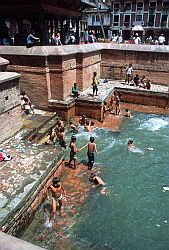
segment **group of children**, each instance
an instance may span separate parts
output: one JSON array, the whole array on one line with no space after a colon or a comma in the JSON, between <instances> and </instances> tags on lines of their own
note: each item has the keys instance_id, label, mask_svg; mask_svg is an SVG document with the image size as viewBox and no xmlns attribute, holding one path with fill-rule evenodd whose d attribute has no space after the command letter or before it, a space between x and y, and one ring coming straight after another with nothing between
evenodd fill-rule
<instances>
[{"instance_id":1,"label":"group of children","mask_svg":"<svg viewBox=\"0 0 169 250\"><path fill-rule=\"evenodd\" d=\"M76 137L74 134L71 138L69 145L70 149L70 156L68 165L70 169L71 168L76 169L76 158L77 152L79 152L86 148L87 148L88 164L88 170L92 170L94 162L94 153L98 154L97 147L96 148L95 138L91 135L89 142L79 149L78 148L76 144ZM57 202L58 202L59 208L59 216L61 216L61 212L63 196L64 194L64 198L66 202L67 200L67 195L65 190L63 186L62 185L60 178L56 177L54 178L53 179L53 184L48 187L47 192L47 199L50 199L49 195L49 191L51 192L52 196L52 209L50 215L49 222L47 222L47 227L52 227L53 218L56 211ZM105 195L105 189L106 189L104 181L93 173L91 173L89 179L96 186L102 185L101 193ZM91 132L94 127L94 123L93 121L89 122L84 114L79 121L79 124L85 128L88 132ZM57 125L55 129L55 133L57 131L61 133L61 129L59 130L60 126L62 129L63 123L59 120L58 119L57 124ZM78 130L76 126L71 122L69 122L70 128L73 132L78 132ZM54 137L50 135L50 140L53 141ZM73 161L73 166L72 164Z\"/></svg>"}]
</instances>

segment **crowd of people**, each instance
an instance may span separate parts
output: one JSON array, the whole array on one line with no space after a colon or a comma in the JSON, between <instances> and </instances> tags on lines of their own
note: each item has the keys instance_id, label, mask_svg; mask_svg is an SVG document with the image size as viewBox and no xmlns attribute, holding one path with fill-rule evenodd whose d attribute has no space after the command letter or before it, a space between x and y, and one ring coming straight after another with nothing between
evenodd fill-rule
<instances>
[{"instance_id":1,"label":"crowd of people","mask_svg":"<svg viewBox=\"0 0 169 250\"><path fill-rule=\"evenodd\" d=\"M152 37L151 35L143 39L141 35L138 33L136 33L128 40L127 41L123 39L122 34L118 33L117 35L115 34L114 34L110 36L109 35L109 40L114 43L121 44L119 43L127 42L131 44L143 44L160 45L164 45L166 44L166 40L164 34L159 34L161 35Z\"/></svg>"}]
</instances>

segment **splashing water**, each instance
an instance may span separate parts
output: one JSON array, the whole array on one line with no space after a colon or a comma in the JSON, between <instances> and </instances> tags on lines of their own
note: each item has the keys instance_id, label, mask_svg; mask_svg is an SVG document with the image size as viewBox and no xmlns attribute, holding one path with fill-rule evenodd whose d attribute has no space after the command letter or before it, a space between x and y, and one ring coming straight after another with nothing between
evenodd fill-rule
<instances>
[{"instance_id":1,"label":"splashing water","mask_svg":"<svg viewBox=\"0 0 169 250\"><path fill-rule=\"evenodd\" d=\"M164 119L156 117L155 118L151 118L147 121L143 123L140 127L140 129L144 129L146 128L147 130L154 131L158 130L162 128L163 128L168 125L168 121L167 120L169 119Z\"/></svg>"}]
</instances>

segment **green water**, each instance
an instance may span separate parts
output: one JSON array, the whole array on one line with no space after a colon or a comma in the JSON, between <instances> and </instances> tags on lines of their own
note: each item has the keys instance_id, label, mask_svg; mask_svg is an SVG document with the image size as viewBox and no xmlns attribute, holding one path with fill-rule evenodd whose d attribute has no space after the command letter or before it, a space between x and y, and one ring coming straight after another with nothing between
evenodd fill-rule
<instances>
[{"instance_id":1,"label":"green water","mask_svg":"<svg viewBox=\"0 0 169 250\"><path fill-rule=\"evenodd\" d=\"M127 120L121 132L116 134L111 131L101 129L97 129L92 133L96 139L97 146L100 153L96 158L95 165L98 166L99 176L107 183L108 187L106 196L101 194L99 188L93 189L90 193L85 204L81 207L72 227L65 229L67 236L58 248L57 244L53 246L51 244L52 239L43 241L34 241L33 237L39 233L44 232L44 226L39 219L41 212L37 213L34 222L34 226L30 226L24 234L22 238L35 244L51 249L115 249L134 249L165 250L169 249L169 192L164 192L162 187L169 184L169 117L163 116L135 113L133 118ZM127 151L127 140L133 138L136 146L144 151L144 154L135 153ZM88 140L90 135L81 131L77 136L77 142L78 146L84 145ZM79 159L86 159L86 151L79 153ZM57 237L52 230L50 237ZM153 148L153 151L143 150L147 148Z\"/></svg>"}]
</instances>

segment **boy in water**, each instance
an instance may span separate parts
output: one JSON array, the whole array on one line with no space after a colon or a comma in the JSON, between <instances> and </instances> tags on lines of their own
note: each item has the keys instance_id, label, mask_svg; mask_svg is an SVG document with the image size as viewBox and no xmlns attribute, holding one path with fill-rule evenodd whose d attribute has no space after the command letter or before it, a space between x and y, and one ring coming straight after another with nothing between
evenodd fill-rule
<instances>
[{"instance_id":1,"label":"boy in water","mask_svg":"<svg viewBox=\"0 0 169 250\"><path fill-rule=\"evenodd\" d=\"M95 122L93 121L91 121L90 128L91 128L91 132L94 130L95 126Z\"/></svg>"},{"instance_id":2,"label":"boy in water","mask_svg":"<svg viewBox=\"0 0 169 250\"><path fill-rule=\"evenodd\" d=\"M92 130L88 119L86 122L86 125L84 127L87 132L92 132Z\"/></svg>"},{"instance_id":3,"label":"boy in water","mask_svg":"<svg viewBox=\"0 0 169 250\"><path fill-rule=\"evenodd\" d=\"M70 127L73 132L78 132L78 130L76 126L77 125L75 125L70 121L69 123Z\"/></svg>"},{"instance_id":4,"label":"boy in water","mask_svg":"<svg viewBox=\"0 0 169 250\"><path fill-rule=\"evenodd\" d=\"M60 130L60 138L59 142L60 146L65 148L66 150L66 145L65 136L64 127L61 127Z\"/></svg>"},{"instance_id":5,"label":"boy in water","mask_svg":"<svg viewBox=\"0 0 169 250\"><path fill-rule=\"evenodd\" d=\"M54 132L51 128L48 132L47 137L47 141L44 143L47 145L51 143L55 144L55 139L56 135L55 130Z\"/></svg>"},{"instance_id":6,"label":"boy in water","mask_svg":"<svg viewBox=\"0 0 169 250\"><path fill-rule=\"evenodd\" d=\"M99 177L95 175L97 174L92 173L90 176L90 179L89 180L93 182L96 186L103 186L103 188L101 190L101 194L105 194L105 190L108 188L105 186L105 182Z\"/></svg>"},{"instance_id":7,"label":"boy in water","mask_svg":"<svg viewBox=\"0 0 169 250\"><path fill-rule=\"evenodd\" d=\"M130 118L128 117L132 117L131 112L127 109L125 109L125 115L123 116Z\"/></svg>"},{"instance_id":8,"label":"boy in water","mask_svg":"<svg viewBox=\"0 0 169 250\"><path fill-rule=\"evenodd\" d=\"M61 216L62 201L63 195L61 194L64 194L65 201L67 201L66 197L66 193L63 186L62 185L60 181L60 178L55 178L57 177L53 178L53 183L52 185L48 187L47 192L47 197L48 201L50 199L49 195L49 191L51 191L52 195L52 211L50 215L50 227L52 224L53 218L56 211L56 202L60 203L59 204L59 216Z\"/></svg>"},{"instance_id":9,"label":"boy in water","mask_svg":"<svg viewBox=\"0 0 169 250\"><path fill-rule=\"evenodd\" d=\"M90 141L84 146L78 151L80 151L84 149L86 146L88 149L87 153L88 157L88 170L92 170L94 162L94 153L95 151L98 156L98 152L96 147L96 143L93 142L95 141L94 137L90 137Z\"/></svg>"},{"instance_id":10,"label":"boy in water","mask_svg":"<svg viewBox=\"0 0 169 250\"><path fill-rule=\"evenodd\" d=\"M86 116L84 115L83 114L80 120L79 119L79 123L82 127L83 126L86 124Z\"/></svg>"},{"instance_id":11,"label":"boy in water","mask_svg":"<svg viewBox=\"0 0 169 250\"><path fill-rule=\"evenodd\" d=\"M74 169L76 169L76 154L78 150L78 149L75 143L76 142L76 138L77 137L73 136L72 135L71 140L69 145L70 149L70 157L69 164L69 168L71 168L71 163L73 160L74 164Z\"/></svg>"},{"instance_id":12,"label":"boy in water","mask_svg":"<svg viewBox=\"0 0 169 250\"><path fill-rule=\"evenodd\" d=\"M136 148L132 139L131 138L128 142L128 149L129 151L132 147L133 149Z\"/></svg>"},{"instance_id":13,"label":"boy in water","mask_svg":"<svg viewBox=\"0 0 169 250\"><path fill-rule=\"evenodd\" d=\"M116 92L115 94L115 107L116 111L115 109L115 114L118 115L120 114L120 98L118 94Z\"/></svg>"}]
</instances>

